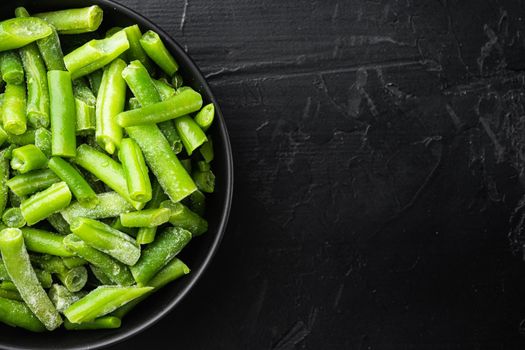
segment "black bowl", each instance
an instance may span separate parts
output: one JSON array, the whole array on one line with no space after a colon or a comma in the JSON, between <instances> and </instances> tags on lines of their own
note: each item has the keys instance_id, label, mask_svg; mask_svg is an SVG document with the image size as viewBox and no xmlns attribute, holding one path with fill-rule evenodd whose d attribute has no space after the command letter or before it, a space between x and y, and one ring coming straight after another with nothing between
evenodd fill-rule
<instances>
[{"instance_id":1,"label":"black bowl","mask_svg":"<svg viewBox=\"0 0 525 350\"><path fill-rule=\"evenodd\" d=\"M202 94L205 102L213 102L216 107L216 120L210 131L214 142L215 151L214 170L217 178L216 192L209 197L207 215L210 228L208 232L192 241L181 254L181 259L185 261L192 270L190 274L164 288L143 302L124 318L120 329L114 330L82 331L72 331L58 330L53 332L40 334L0 325L0 347L10 349L90 349L107 346L131 337L151 326L174 308L191 289L206 269L218 247L224 232L229 214L233 188L233 164L230 144L225 122L215 99L201 72L180 46L162 30L150 21L133 11L117 3L107 0L91 0L87 1L69 0L7 0L0 3L0 19L14 18L14 9L18 6L25 6L31 12L36 12L79 7L96 4L104 8L104 20L102 30L115 26L123 27L132 24L138 24L144 32L150 28L159 34L180 65L180 70L186 84L191 86Z\"/></svg>"}]
</instances>

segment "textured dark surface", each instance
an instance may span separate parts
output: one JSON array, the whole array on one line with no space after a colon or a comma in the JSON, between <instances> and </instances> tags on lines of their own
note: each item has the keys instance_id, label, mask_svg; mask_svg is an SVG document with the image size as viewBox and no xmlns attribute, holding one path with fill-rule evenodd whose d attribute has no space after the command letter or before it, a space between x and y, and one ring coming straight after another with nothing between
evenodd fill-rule
<instances>
[{"instance_id":1,"label":"textured dark surface","mask_svg":"<svg viewBox=\"0 0 525 350\"><path fill-rule=\"evenodd\" d=\"M209 270L183 303L157 325L113 349L152 348L207 349L335 349L515 349L525 345L518 326L525 313L525 264L512 251L507 236L512 227L508 221L523 194L522 179L525 161L525 2L514 0L482 1L392 0L374 1L230 0L120 0L124 4L152 19L183 44L208 78L227 119L236 163L236 182L233 211L223 244ZM513 222L519 226L520 211Z\"/></svg>"}]
</instances>

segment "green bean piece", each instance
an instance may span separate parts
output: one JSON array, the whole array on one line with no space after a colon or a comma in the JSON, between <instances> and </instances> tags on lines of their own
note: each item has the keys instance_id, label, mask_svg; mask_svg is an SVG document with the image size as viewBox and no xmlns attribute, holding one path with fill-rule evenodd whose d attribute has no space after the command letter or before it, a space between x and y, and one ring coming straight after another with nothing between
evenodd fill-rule
<instances>
[{"instance_id":1,"label":"green bean piece","mask_svg":"<svg viewBox=\"0 0 525 350\"><path fill-rule=\"evenodd\" d=\"M52 153L52 136L50 131L45 128L39 128L35 130L34 142L35 146L41 150L46 156L46 157L50 157Z\"/></svg>"},{"instance_id":2,"label":"green bean piece","mask_svg":"<svg viewBox=\"0 0 525 350\"><path fill-rule=\"evenodd\" d=\"M40 18L53 25L60 34L78 34L96 31L102 22L103 18L103 11L97 4L89 7L63 10L54 11L34 14L35 17Z\"/></svg>"},{"instance_id":3,"label":"green bean piece","mask_svg":"<svg viewBox=\"0 0 525 350\"><path fill-rule=\"evenodd\" d=\"M189 156L194 152L193 151L202 145L208 140L206 135L194 120L190 116L186 115L181 117L174 120L175 126L180 136L185 149Z\"/></svg>"},{"instance_id":4,"label":"green bean piece","mask_svg":"<svg viewBox=\"0 0 525 350\"><path fill-rule=\"evenodd\" d=\"M175 154L179 154L182 150L183 146L182 141L178 133L172 120L167 120L169 121L162 122L157 125L166 138L171 146L172 149Z\"/></svg>"},{"instance_id":5,"label":"green bean piece","mask_svg":"<svg viewBox=\"0 0 525 350\"><path fill-rule=\"evenodd\" d=\"M117 59L104 69L102 81L97 98L96 111L96 138L101 147L105 149L108 153L113 154L120 145L123 133L122 128L116 121L116 116L124 110L126 98L126 83L122 76L122 72L126 68L126 64L122 59Z\"/></svg>"},{"instance_id":6,"label":"green bean piece","mask_svg":"<svg viewBox=\"0 0 525 350\"><path fill-rule=\"evenodd\" d=\"M42 38L46 37L52 33L52 28L43 20L36 18L13 18L0 22L0 51L5 51L20 48ZM32 30L28 30L29 27Z\"/></svg>"},{"instance_id":7,"label":"green bean piece","mask_svg":"<svg viewBox=\"0 0 525 350\"><path fill-rule=\"evenodd\" d=\"M97 97L100 86L102 79L103 74L103 70L102 69L98 69L91 73L87 76L89 83L91 89L94 95Z\"/></svg>"},{"instance_id":8,"label":"green bean piece","mask_svg":"<svg viewBox=\"0 0 525 350\"><path fill-rule=\"evenodd\" d=\"M209 135L207 136L208 140L207 142L203 143L199 150L204 160L208 163L210 163L214 158L214 152L212 140L210 136Z\"/></svg>"},{"instance_id":9,"label":"green bean piece","mask_svg":"<svg viewBox=\"0 0 525 350\"><path fill-rule=\"evenodd\" d=\"M4 100L2 108L2 118L4 131L16 135L20 135L27 131L26 106L26 90L24 84L17 85L13 84L8 84L5 89Z\"/></svg>"},{"instance_id":10,"label":"green bean piece","mask_svg":"<svg viewBox=\"0 0 525 350\"><path fill-rule=\"evenodd\" d=\"M63 312L64 314L71 323L81 323L90 321L110 313L116 309L137 298L149 292L154 288L148 287L130 287L108 286L101 286L93 290L88 295L76 302Z\"/></svg>"},{"instance_id":11,"label":"green bean piece","mask_svg":"<svg viewBox=\"0 0 525 350\"><path fill-rule=\"evenodd\" d=\"M58 273L57 275L59 279L70 292L78 292L83 289L86 284L88 277L87 270L84 266L74 267L75 268L68 269L66 273Z\"/></svg>"},{"instance_id":12,"label":"green bean piece","mask_svg":"<svg viewBox=\"0 0 525 350\"><path fill-rule=\"evenodd\" d=\"M209 163L205 161L197 161L197 167L198 171L204 172L212 170L211 169L211 167Z\"/></svg>"},{"instance_id":13,"label":"green bean piece","mask_svg":"<svg viewBox=\"0 0 525 350\"><path fill-rule=\"evenodd\" d=\"M137 98L135 97L131 97L128 101L128 108L126 109L136 109L141 107L141 105Z\"/></svg>"},{"instance_id":14,"label":"green bean piece","mask_svg":"<svg viewBox=\"0 0 525 350\"><path fill-rule=\"evenodd\" d=\"M24 200L28 197L20 197L15 194L11 191L10 190L8 195L9 199L9 204L13 207L20 207L21 204L23 200Z\"/></svg>"},{"instance_id":15,"label":"green bean piece","mask_svg":"<svg viewBox=\"0 0 525 350\"><path fill-rule=\"evenodd\" d=\"M171 77L176 73L179 67L173 56L169 52L162 41L158 34L150 30L144 34L140 40L140 44L148 56L167 74Z\"/></svg>"},{"instance_id":16,"label":"green bean piece","mask_svg":"<svg viewBox=\"0 0 525 350\"><path fill-rule=\"evenodd\" d=\"M13 193L20 197L26 196L45 189L55 183L60 182L60 178L57 177L52 171L48 169L42 170L36 170L23 174L17 175L8 180L6 184Z\"/></svg>"},{"instance_id":17,"label":"green bean piece","mask_svg":"<svg viewBox=\"0 0 525 350\"><path fill-rule=\"evenodd\" d=\"M42 322L35 316L30 308L23 302L9 299L4 297L0 297L0 321L12 327L18 327L35 332L42 332L46 330L46 328Z\"/></svg>"},{"instance_id":18,"label":"green bean piece","mask_svg":"<svg viewBox=\"0 0 525 350\"><path fill-rule=\"evenodd\" d=\"M162 187L171 200L176 202L181 200L189 195L196 190L196 185L181 164L177 157L171 150L169 143L158 128L158 127L151 125L152 126L132 127L126 128L128 135L137 142L143 153L147 163Z\"/></svg>"},{"instance_id":19,"label":"green bean piece","mask_svg":"<svg viewBox=\"0 0 525 350\"><path fill-rule=\"evenodd\" d=\"M160 204L161 203L168 198L161 187L158 182L153 183L152 195L152 199L146 204L146 209L152 209L159 208ZM154 241L157 231L157 227L140 227L136 236L137 243L142 244L148 244Z\"/></svg>"},{"instance_id":20,"label":"green bean piece","mask_svg":"<svg viewBox=\"0 0 525 350\"><path fill-rule=\"evenodd\" d=\"M19 229L13 228L8 228L0 231L0 249L5 266L12 281L16 286L22 298L27 304L29 308L48 330L53 330L59 327L62 322L62 320L46 293L40 284L36 275L31 265L28 254L26 250L22 233Z\"/></svg>"},{"instance_id":21,"label":"green bean piece","mask_svg":"<svg viewBox=\"0 0 525 350\"><path fill-rule=\"evenodd\" d=\"M180 88L183 84L183 77L178 73L177 73L173 75L171 82L172 86L176 89Z\"/></svg>"},{"instance_id":22,"label":"green bean piece","mask_svg":"<svg viewBox=\"0 0 525 350\"><path fill-rule=\"evenodd\" d=\"M136 282L140 285L147 285L150 279L158 272L172 259L188 244L192 237L191 232L179 227L170 227L160 232L156 237L155 241L146 246L143 250L139 260L136 264L130 267L131 272Z\"/></svg>"},{"instance_id":23,"label":"green bean piece","mask_svg":"<svg viewBox=\"0 0 525 350\"><path fill-rule=\"evenodd\" d=\"M63 257L62 260L65 266L70 269L76 267L83 266L88 264L88 261L80 257L76 256L72 256L70 257Z\"/></svg>"},{"instance_id":24,"label":"green bean piece","mask_svg":"<svg viewBox=\"0 0 525 350\"><path fill-rule=\"evenodd\" d=\"M121 320L114 316L102 316L102 317L95 319L91 321L79 323L73 323L66 319L64 322L65 329L70 330L86 330L109 329L115 329L120 328L121 324Z\"/></svg>"},{"instance_id":25,"label":"green bean piece","mask_svg":"<svg viewBox=\"0 0 525 350\"><path fill-rule=\"evenodd\" d=\"M8 84L14 84L18 85L24 83L24 72L21 59L19 55L16 51L5 51L0 53L0 70L2 75L2 79Z\"/></svg>"},{"instance_id":26,"label":"green bean piece","mask_svg":"<svg viewBox=\"0 0 525 350\"><path fill-rule=\"evenodd\" d=\"M134 140L126 138L121 141L121 147L118 154L123 170L127 185L128 192L131 199L140 202L148 202L152 196L152 189L150 180L148 167L147 167L141 150Z\"/></svg>"},{"instance_id":27,"label":"green bean piece","mask_svg":"<svg viewBox=\"0 0 525 350\"><path fill-rule=\"evenodd\" d=\"M181 203L176 203L169 201L163 201L160 206L162 208L168 208L171 210L171 214L169 222L173 225L179 227L183 228L191 232L194 236L198 236L204 233L208 230L208 224L206 220L197 214Z\"/></svg>"},{"instance_id":28,"label":"green bean piece","mask_svg":"<svg viewBox=\"0 0 525 350\"><path fill-rule=\"evenodd\" d=\"M98 281L102 285L115 285L115 284L102 270L97 267L93 265L89 265L91 271L93 275Z\"/></svg>"},{"instance_id":29,"label":"green bean piece","mask_svg":"<svg viewBox=\"0 0 525 350\"><path fill-rule=\"evenodd\" d=\"M154 69L153 64L140 44L140 40L142 36L139 26L137 24L124 28L125 33L126 32L130 47L128 51L128 56L130 61L139 60L144 66L152 74L154 73Z\"/></svg>"},{"instance_id":30,"label":"green bean piece","mask_svg":"<svg viewBox=\"0 0 525 350\"><path fill-rule=\"evenodd\" d=\"M124 127L140 125L145 125L163 122L164 121L185 116L186 114L194 112L200 109L202 105L202 98L199 93L191 89L190 89L171 97L164 101L144 106L144 103L141 101L144 107L137 109L123 112L118 114L117 117L118 124ZM202 132L199 127L200 132Z\"/></svg>"},{"instance_id":31,"label":"green bean piece","mask_svg":"<svg viewBox=\"0 0 525 350\"><path fill-rule=\"evenodd\" d=\"M47 254L63 257L70 257L74 255L66 247L63 242L64 236L59 234L35 228L23 227L21 230L23 235L27 250L38 253Z\"/></svg>"},{"instance_id":32,"label":"green bean piece","mask_svg":"<svg viewBox=\"0 0 525 350\"><path fill-rule=\"evenodd\" d=\"M76 110L76 132L80 135L86 135L95 132L96 116L95 112L96 104L96 98L89 87L85 83L82 79L78 79L73 82L73 89L75 98Z\"/></svg>"},{"instance_id":33,"label":"green bean piece","mask_svg":"<svg viewBox=\"0 0 525 350\"><path fill-rule=\"evenodd\" d=\"M177 95L177 91L172 86L165 82L161 80L153 80L153 84L154 83L156 88L160 95L162 101L166 100L173 96Z\"/></svg>"},{"instance_id":34,"label":"green bean piece","mask_svg":"<svg viewBox=\"0 0 525 350\"><path fill-rule=\"evenodd\" d=\"M66 68L71 72L73 80L88 74L89 74L107 65L129 48L129 43L125 32L121 31L108 38L99 40L92 40L71 52L64 57Z\"/></svg>"},{"instance_id":35,"label":"green bean piece","mask_svg":"<svg viewBox=\"0 0 525 350\"><path fill-rule=\"evenodd\" d=\"M119 194L131 204L135 209L139 210L144 207L144 203L132 200L129 194L125 177L124 171L121 165L104 153L97 151L93 148L85 144L81 144L77 150L77 155L74 161L79 165L94 175L102 181L109 187Z\"/></svg>"},{"instance_id":36,"label":"green bean piece","mask_svg":"<svg viewBox=\"0 0 525 350\"><path fill-rule=\"evenodd\" d=\"M32 129L29 130L25 130L27 131L22 134L18 135L16 135L6 132L7 137L7 141L11 144L22 146L30 144L35 144L36 140L36 130Z\"/></svg>"},{"instance_id":37,"label":"green bean piece","mask_svg":"<svg viewBox=\"0 0 525 350\"><path fill-rule=\"evenodd\" d=\"M20 228L22 227L27 223L22 215L20 208L10 208L6 210L5 210L2 216L2 221L7 227L16 228ZM27 246L27 241L26 244Z\"/></svg>"},{"instance_id":38,"label":"green bean piece","mask_svg":"<svg viewBox=\"0 0 525 350\"><path fill-rule=\"evenodd\" d=\"M132 301L120 308L116 310L111 314L121 319L129 312L138 304L145 299L151 294L155 292L171 282L178 279L183 276L189 274L190 270L187 265L177 258L174 258L164 267L148 282L148 286L155 288L150 292Z\"/></svg>"},{"instance_id":39,"label":"green bean piece","mask_svg":"<svg viewBox=\"0 0 525 350\"><path fill-rule=\"evenodd\" d=\"M193 179L195 182L199 190L208 193L213 193L215 188L215 176L211 170L207 170L209 171L194 171L192 175Z\"/></svg>"},{"instance_id":40,"label":"green bean piece","mask_svg":"<svg viewBox=\"0 0 525 350\"><path fill-rule=\"evenodd\" d=\"M137 235L137 229L123 226L120 219L120 216L114 218L113 223L112 221L111 227L115 229L125 233L133 237L136 237Z\"/></svg>"},{"instance_id":41,"label":"green bean piece","mask_svg":"<svg viewBox=\"0 0 525 350\"><path fill-rule=\"evenodd\" d=\"M76 106L72 87L71 74L66 71L55 70L48 72L48 79L50 99L51 130L52 138L52 156L74 157L76 153Z\"/></svg>"},{"instance_id":42,"label":"green bean piece","mask_svg":"<svg viewBox=\"0 0 525 350\"><path fill-rule=\"evenodd\" d=\"M140 247L133 238L119 231L114 229L110 226L101 222L92 219L84 218L76 218L70 225L71 231L83 240L90 246L107 254L119 261L127 265L134 265L140 257Z\"/></svg>"},{"instance_id":43,"label":"green bean piece","mask_svg":"<svg viewBox=\"0 0 525 350\"><path fill-rule=\"evenodd\" d=\"M64 219L60 213L54 213L47 218L47 220L52 227L59 233L62 235L66 235L71 233L69 229L69 223ZM71 265L67 267L71 268Z\"/></svg>"},{"instance_id":44,"label":"green bean piece","mask_svg":"<svg viewBox=\"0 0 525 350\"><path fill-rule=\"evenodd\" d=\"M215 108L213 103L210 103L202 108L197 114L195 117L195 121L204 132L206 132L212 124L214 119L215 112Z\"/></svg>"},{"instance_id":45,"label":"green bean piece","mask_svg":"<svg viewBox=\"0 0 525 350\"><path fill-rule=\"evenodd\" d=\"M148 209L126 213L121 214L120 217L122 225L128 227L147 227L151 228L154 227L159 226L169 221L171 214L171 210L167 208L159 208L157 209Z\"/></svg>"},{"instance_id":46,"label":"green bean piece","mask_svg":"<svg viewBox=\"0 0 525 350\"><path fill-rule=\"evenodd\" d=\"M8 136L9 136L7 132L1 127L0 128L0 146L2 146L7 140L8 142ZM2 109L1 104L0 106L0 112ZM2 96L3 98L3 93Z\"/></svg>"},{"instance_id":47,"label":"green bean piece","mask_svg":"<svg viewBox=\"0 0 525 350\"><path fill-rule=\"evenodd\" d=\"M18 301L22 301L23 303L23 300L18 292L19 291L13 291L0 288L0 298L4 298L6 299ZM0 318L0 322L2 321Z\"/></svg>"},{"instance_id":48,"label":"green bean piece","mask_svg":"<svg viewBox=\"0 0 525 350\"><path fill-rule=\"evenodd\" d=\"M70 306L74 303L79 300L86 295L82 292L78 292L76 293L70 292L67 288L62 285L58 284L53 284L49 290L48 295L50 299L53 303L58 311L62 313Z\"/></svg>"},{"instance_id":49,"label":"green bean piece","mask_svg":"<svg viewBox=\"0 0 525 350\"><path fill-rule=\"evenodd\" d=\"M108 192L106 193L97 194L98 200L98 205L93 208L87 208L81 205L77 202L72 203L72 204L60 212L67 223L71 223L75 218L84 217L94 219L101 219L115 217L119 216L122 213L134 210L133 206L121 196L115 192Z\"/></svg>"},{"instance_id":50,"label":"green bean piece","mask_svg":"<svg viewBox=\"0 0 525 350\"><path fill-rule=\"evenodd\" d=\"M12 151L12 156L11 165L12 169L16 170L23 174L33 170L45 168L47 164L47 159L43 152L34 145L33 144L29 144L24 146L17 148Z\"/></svg>"},{"instance_id":51,"label":"green bean piece","mask_svg":"<svg viewBox=\"0 0 525 350\"><path fill-rule=\"evenodd\" d=\"M190 195L190 209L198 215L202 217L205 213L206 202L206 198L204 194L199 190L197 190Z\"/></svg>"},{"instance_id":52,"label":"green bean piece","mask_svg":"<svg viewBox=\"0 0 525 350\"><path fill-rule=\"evenodd\" d=\"M5 157L5 152L1 150L0 155L0 213L3 213L5 209L7 204L9 191L8 189L7 182L9 178L9 165L8 161Z\"/></svg>"},{"instance_id":53,"label":"green bean piece","mask_svg":"<svg viewBox=\"0 0 525 350\"><path fill-rule=\"evenodd\" d=\"M133 93L142 105L148 105L159 102L161 101L161 97L158 92L153 81L144 65L140 61L136 60L130 63L122 72L122 76Z\"/></svg>"},{"instance_id":54,"label":"green bean piece","mask_svg":"<svg viewBox=\"0 0 525 350\"><path fill-rule=\"evenodd\" d=\"M0 283L0 289L6 290L9 291L17 291L17 289L13 282L9 281L4 281Z\"/></svg>"},{"instance_id":55,"label":"green bean piece","mask_svg":"<svg viewBox=\"0 0 525 350\"><path fill-rule=\"evenodd\" d=\"M48 167L63 181L67 184L74 196L80 204L89 207L93 207L97 205L98 201L97 195L91 187L78 171L69 163L61 158L57 157L52 157L48 163Z\"/></svg>"},{"instance_id":56,"label":"green bean piece","mask_svg":"<svg viewBox=\"0 0 525 350\"><path fill-rule=\"evenodd\" d=\"M116 284L124 286L129 286L134 284L134 280L127 266L114 259L108 255L92 247L77 236L73 234L64 237L64 243L66 247L98 269L111 280L112 284Z\"/></svg>"},{"instance_id":57,"label":"green bean piece","mask_svg":"<svg viewBox=\"0 0 525 350\"><path fill-rule=\"evenodd\" d=\"M52 278L50 273L49 272L37 269L34 269L36 275L38 280L42 286L44 288L48 288L51 286L52 282ZM0 280L8 281L12 281L11 280L7 272L7 270L2 260L0 258Z\"/></svg>"},{"instance_id":58,"label":"green bean piece","mask_svg":"<svg viewBox=\"0 0 525 350\"><path fill-rule=\"evenodd\" d=\"M119 32L123 30L123 28L121 27L113 27L106 31L105 37L107 38L110 37ZM128 55L129 49L120 54L119 57L119 58L127 62L129 61ZM130 46L131 48L131 44L130 42Z\"/></svg>"},{"instance_id":59,"label":"green bean piece","mask_svg":"<svg viewBox=\"0 0 525 350\"><path fill-rule=\"evenodd\" d=\"M72 195L66 183L64 182L60 182L52 185L47 189L37 193L22 202L20 206L23 215L26 220L28 225L33 225L38 222L63 209L69 205Z\"/></svg>"},{"instance_id":60,"label":"green bean piece","mask_svg":"<svg viewBox=\"0 0 525 350\"><path fill-rule=\"evenodd\" d=\"M52 26L52 34L44 38L37 41L37 45L42 58L45 64L48 71L55 70L60 70L65 71L66 69L64 62L64 56L62 50L60 41L57 30Z\"/></svg>"}]
</instances>

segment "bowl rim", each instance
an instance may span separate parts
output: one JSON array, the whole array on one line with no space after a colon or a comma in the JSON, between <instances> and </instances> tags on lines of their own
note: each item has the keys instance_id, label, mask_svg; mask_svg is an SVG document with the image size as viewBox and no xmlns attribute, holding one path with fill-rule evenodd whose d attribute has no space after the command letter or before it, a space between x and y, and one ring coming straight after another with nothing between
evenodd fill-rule
<instances>
[{"instance_id":1,"label":"bowl rim","mask_svg":"<svg viewBox=\"0 0 525 350\"><path fill-rule=\"evenodd\" d=\"M220 218L215 237L202 263L197 270L192 270L192 276L188 283L167 306L140 324L126 331L120 332L102 339L95 339L78 346L64 347L60 349L94 349L106 347L122 342L138 334L152 326L164 317L176 307L202 277L216 253L224 235L228 221L231 209L233 194L234 175L233 158L229 135L221 109L214 95L203 74L193 60L175 40L164 30L145 16L128 7L113 0L88 0L82 6L99 5L112 8L133 20L142 27L153 30L158 33L170 51L175 51L176 55L183 58L192 77L196 80L215 106L215 115L218 120L218 132L224 141L226 183L225 190L226 196L224 203L223 212ZM25 350L30 348L22 346L10 345L5 348Z\"/></svg>"}]
</instances>

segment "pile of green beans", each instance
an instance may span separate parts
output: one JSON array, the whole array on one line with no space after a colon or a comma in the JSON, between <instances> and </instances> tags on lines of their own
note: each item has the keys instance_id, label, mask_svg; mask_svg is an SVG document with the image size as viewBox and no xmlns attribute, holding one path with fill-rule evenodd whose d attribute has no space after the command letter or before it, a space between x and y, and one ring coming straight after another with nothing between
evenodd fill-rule
<instances>
[{"instance_id":1,"label":"pile of green beans","mask_svg":"<svg viewBox=\"0 0 525 350\"><path fill-rule=\"evenodd\" d=\"M103 20L102 8L95 6L31 14L26 8L18 7L12 17L0 23L0 322L35 332L51 331L63 326L68 330L85 330L119 328L123 317L137 304L165 285L188 274L191 270L178 256L185 246L209 229L205 216L207 194L214 192L215 178L210 165L214 158L213 144L208 132L214 121L215 107L212 103L204 104L201 94L185 84L178 64L157 33L150 30L143 34L138 25L121 28L115 27L96 35ZM82 36L93 32L94 39L86 43ZM65 56L61 46L69 47Z\"/></svg>"}]
</instances>

